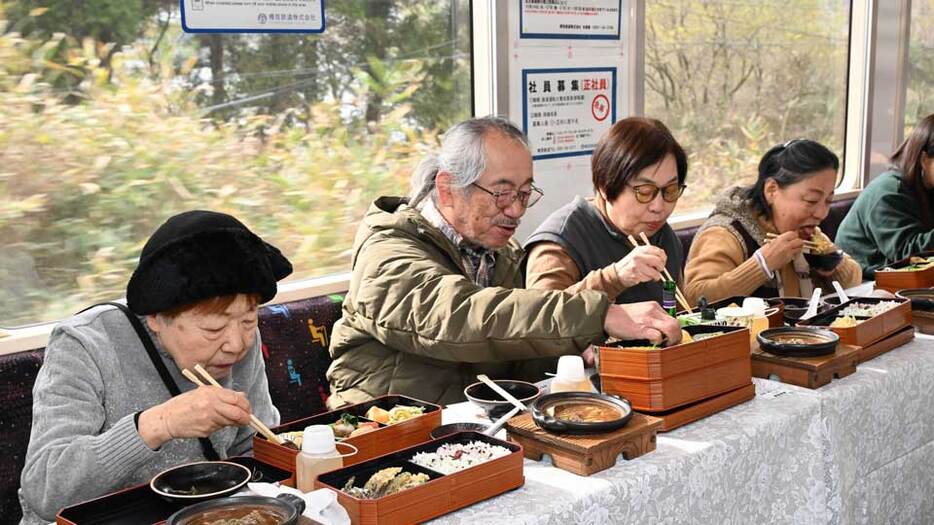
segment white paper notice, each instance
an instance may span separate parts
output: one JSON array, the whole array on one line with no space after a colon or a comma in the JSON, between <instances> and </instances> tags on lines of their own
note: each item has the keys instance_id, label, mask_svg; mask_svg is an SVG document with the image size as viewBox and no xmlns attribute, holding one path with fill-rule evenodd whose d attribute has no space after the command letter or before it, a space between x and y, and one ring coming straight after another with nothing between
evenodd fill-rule
<instances>
[{"instance_id":1,"label":"white paper notice","mask_svg":"<svg viewBox=\"0 0 934 525\"><path fill-rule=\"evenodd\" d=\"M282 32L307 33L322 33L325 27L324 0L181 0L182 28L187 32L251 32L274 33Z\"/></svg>"},{"instance_id":2,"label":"white paper notice","mask_svg":"<svg viewBox=\"0 0 934 525\"><path fill-rule=\"evenodd\" d=\"M533 69L522 69L523 91L523 130L529 138L533 158L537 160L590 154L601 136L612 126L616 119L617 73L614 67L604 68Z\"/></svg>"},{"instance_id":3,"label":"white paper notice","mask_svg":"<svg viewBox=\"0 0 934 525\"><path fill-rule=\"evenodd\" d=\"M620 28L622 12L622 0L520 0L520 39L620 39Z\"/></svg>"}]
</instances>

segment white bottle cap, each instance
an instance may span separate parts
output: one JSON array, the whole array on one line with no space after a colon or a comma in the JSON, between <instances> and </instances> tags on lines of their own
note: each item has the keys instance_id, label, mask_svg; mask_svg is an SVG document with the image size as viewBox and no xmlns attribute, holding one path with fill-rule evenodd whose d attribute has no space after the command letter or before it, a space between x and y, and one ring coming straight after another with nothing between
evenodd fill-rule
<instances>
[{"instance_id":1,"label":"white bottle cap","mask_svg":"<svg viewBox=\"0 0 934 525\"><path fill-rule=\"evenodd\" d=\"M313 425L305 428L302 438L302 453L323 454L331 452L336 452L335 437L332 427L328 425Z\"/></svg>"},{"instance_id":2,"label":"white bottle cap","mask_svg":"<svg viewBox=\"0 0 934 525\"><path fill-rule=\"evenodd\" d=\"M573 355L566 355L560 357L557 365L556 378L565 379L571 379L575 380L586 379L583 360L581 356Z\"/></svg>"}]
</instances>

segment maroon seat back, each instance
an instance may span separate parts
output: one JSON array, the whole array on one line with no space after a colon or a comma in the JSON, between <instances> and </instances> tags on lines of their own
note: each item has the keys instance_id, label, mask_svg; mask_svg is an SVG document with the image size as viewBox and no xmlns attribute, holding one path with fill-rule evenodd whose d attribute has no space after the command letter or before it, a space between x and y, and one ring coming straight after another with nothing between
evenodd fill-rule
<instances>
[{"instance_id":1,"label":"maroon seat back","mask_svg":"<svg viewBox=\"0 0 934 525\"><path fill-rule=\"evenodd\" d=\"M37 350L0 356L0 523L18 523L22 515L17 492L20 485L20 475L24 465L31 427L32 401L32 388L43 359L43 350Z\"/></svg>"}]
</instances>

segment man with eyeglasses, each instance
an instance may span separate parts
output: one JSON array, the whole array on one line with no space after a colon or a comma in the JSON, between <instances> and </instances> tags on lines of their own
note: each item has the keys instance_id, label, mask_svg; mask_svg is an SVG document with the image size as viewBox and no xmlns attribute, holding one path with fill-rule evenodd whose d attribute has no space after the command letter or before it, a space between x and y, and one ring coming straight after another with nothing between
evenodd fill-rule
<instances>
[{"instance_id":1,"label":"man with eyeglasses","mask_svg":"<svg viewBox=\"0 0 934 525\"><path fill-rule=\"evenodd\" d=\"M439 152L424 159L413 176L411 198L381 197L374 202L359 228L354 244L350 287L343 304L343 317L334 325L330 347L333 362L328 371L332 394L328 404L334 408L392 393L444 404L465 400L463 391L481 372L495 378L541 380L559 355L580 354L591 344L604 342L608 335L617 338L679 341L678 324L655 303L612 306L604 293L589 290L576 293L524 289L523 252L513 237L526 208L535 204L543 194L533 183L532 161L526 138L512 123L496 116L461 121L445 134Z\"/></svg>"}]
</instances>

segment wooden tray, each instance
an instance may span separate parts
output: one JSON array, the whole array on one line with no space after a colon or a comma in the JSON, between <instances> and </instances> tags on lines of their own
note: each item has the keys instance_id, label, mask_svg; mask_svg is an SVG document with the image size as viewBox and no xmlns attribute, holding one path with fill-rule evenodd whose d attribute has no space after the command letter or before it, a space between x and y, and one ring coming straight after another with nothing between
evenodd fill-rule
<instances>
[{"instance_id":1,"label":"wooden tray","mask_svg":"<svg viewBox=\"0 0 934 525\"><path fill-rule=\"evenodd\" d=\"M139 485L62 509L56 517L56 525L145 525L162 523L175 512L188 505L169 502L153 492L148 483ZM291 473L267 464L250 457L235 457L224 460L241 464L262 473L261 482L280 482L292 486Z\"/></svg>"},{"instance_id":2,"label":"wooden tray","mask_svg":"<svg viewBox=\"0 0 934 525\"><path fill-rule=\"evenodd\" d=\"M878 271L874 273L875 279L875 287L887 290L894 293L899 290L909 288L925 288L934 286L934 267L918 271L898 271L897 268L907 266L910 259L906 258L891 265L896 271ZM934 251L925 251L918 256L927 257L934 256Z\"/></svg>"},{"instance_id":3,"label":"wooden tray","mask_svg":"<svg viewBox=\"0 0 934 525\"><path fill-rule=\"evenodd\" d=\"M698 402L669 411L650 413L653 417L662 419L662 425L658 432L665 432L673 430L681 426L688 424L752 399L756 396L755 387L750 378L750 383L735 389Z\"/></svg>"},{"instance_id":4,"label":"wooden tray","mask_svg":"<svg viewBox=\"0 0 934 525\"><path fill-rule=\"evenodd\" d=\"M315 488L329 488L337 492L338 501L347 511L354 525L384 525L423 522L524 485L523 452L521 445L492 438L476 432L459 432L413 447L364 462L320 475L315 482ZM382 468L407 462L417 452L434 451L443 443L454 442L465 443L472 441L484 441L510 449L512 454L447 475L431 474L432 479L426 484L378 499L359 499L344 493L341 489L350 476L359 476L364 483L371 473ZM404 466L409 472L420 469Z\"/></svg>"},{"instance_id":5,"label":"wooden tray","mask_svg":"<svg viewBox=\"0 0 934 525\"><path fill-rule=\"evenodd\" d=\"M629 422L622 428L610 433L585 435L555 434L544 431L536 425L530 414L525 413L509 420L506 424L508 438L522 445L526 459L541 460L543 454L550 454L555 467L583 476L587 476L614 466L620 454L628 461L652 451L656 449L656 433L662 425L662 420L635 411Z\"/></svg>"},{"instance_id":6,"label":"wooden tray","mask_svg":"<svg viewBox=\"0 0 934 525\"><path fill-rule=\"evenodd\" d=\"M866 347L891 335L911 325L912 321L912 314L910 301L906 299L885 299L873 297L856 297L847 302L837 305L806 321L798 322L802 326L819 326L828 328L838 334L840 338L840 343L862 347ZM852 303L879 303L884 301L891 301L900 302L898 306L864 321L852 327L829 327L840 311Z\"/></svg>"},{"instance_id":7,"label":"wooden tray","mask_svg":"<svg viewBox=\"0 0 934 525\"><path fill-rule=\"evenodd\" d=\"M920 310L912 310L912 323L916 328L919 331L924 334L934 335L934 312L918 311Z\"/></svg>"},{"instance_id":8,"label":"wooden tray","mask_svg":"<svg viewBox=\"0 0 934 525\"><path fill-rule=\"evenodd\" d=\"M858 356L860 363L868 361L882 354L892 350L909 342L913 339L915 335L913 326L909 325L896 333L887 337L868 346L860 348Z\"/></svg>"},{"instance_id":9,"label":"wooden tray","mask_svg":"<svg viewBox=\"0 0 934 525\"><path fill-rule=\"evenodd\" d=\"M834 354L814 357L787 357L775 355L762 350L756 345L752 353L752 372L755 377L771 379L794 385L815 389L830 383L833 378L841 378L856 372L856 366L859 362L859 352L863 349L851 345L839 344Z\"/></svg>"},{"instance_id":10,"label":"wooden tray","mask_svg":"<svg viewBox=\"0 0 934 525\"><path fill-rule=\"evenodd\" d=\"M602 392L622 396L630 401L634 409L645 412L667 411L728 392L751 383L750 346L749 331L744 328L698 325L684 328L693 335L724 330L724 335L689 343L658 349L647 350L608 346L599 348L598 365Z\"/></svg>"},{"instance_id":11,"label":"wooden tray","mask_svg":"<svg viewBox=\"0 0 934 525\"><path fill-rule=\"evenodd\" d=\"M360 404L344 406L340 409L293 421L272 429L274 433L303 430L310 425L333 423L339 419L343 413L350 413L361 418L371 406L378 406L386 410L396 405L422 406L426 413L415 418L388 426L383 426L377 430L340 441L357 447L358 453L344 459L344 465L349 466L429 440L431 430L441 425L441 406L400 395L387 395ZM255 458L293 473L295 473L295 461L298 451L271 442L259 435L253 435L253 447Z\"/></svg>"}]
</instances>

